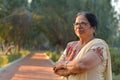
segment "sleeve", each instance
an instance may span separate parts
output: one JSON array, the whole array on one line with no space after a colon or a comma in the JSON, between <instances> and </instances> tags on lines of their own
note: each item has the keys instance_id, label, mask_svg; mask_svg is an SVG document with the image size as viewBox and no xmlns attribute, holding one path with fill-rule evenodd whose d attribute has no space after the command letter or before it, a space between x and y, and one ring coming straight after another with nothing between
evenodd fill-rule
<instances>
[{"instance_id":1,"label":"sleeve","mask_svg":"<svg viewBox=\"0 0 120 80\"><path fill-rule=\"evenodd\" d=\"M59 59L59 62L61 60L65 60L65 59L67 55L67 50L69 43L68 43L65 49Z\"/></svg>"},{"instance_id":2,"label":"sleeve","mask_svg":"<svg viewBox=\"0 0 120 80\"><path fill-rule=\"evenodd\" d=\"M66 58L68 54L71 49L71 44L72 46L73 42L69 42L66 47L61 56L59 60L62 60L60 59L65 60L65 58Z\"/></svg>"},{"instance_id":3,"label":"sleeve","mask_svg":"<svg viewBox=\"0 0 120 80\"><path fill-rule=\"evenodd\" d=\"M105 45L103 44L97 44L93 46L92 46L89 51L93 51L91 52L94 53L98 55L102 61L106 60L107 58L107 49Z\"/></svg>"},{"instance_id":4,"label":"sleeve","mask_svg":"<svg viewBox=\"0 0 120 80\"><path fill-rule=\"evenodd\" d=\"M64 58L66 57L66 49L65 49L62 54L61 57Z\"/></svg>"}]
</instances>

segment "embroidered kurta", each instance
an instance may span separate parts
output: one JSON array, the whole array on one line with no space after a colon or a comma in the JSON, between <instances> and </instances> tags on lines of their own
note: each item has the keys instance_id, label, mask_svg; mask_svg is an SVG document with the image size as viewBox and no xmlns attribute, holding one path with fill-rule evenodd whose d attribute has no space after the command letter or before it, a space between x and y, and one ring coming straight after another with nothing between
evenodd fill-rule
<instances>
[{"instance_id":1,"label":"embroidered kurta","mask_svg":"<svg viewBox=\"0 0 120 80\"><path fill-rule=\"evenodd\" d=\"M111 60L108 46L102 39L96 39L98 38L94 39L89 42L88 42L80 51L78 47L77 49L77 46L79 42L80 41L75 41L68 43L68 44L62 56L64 57L65 61L69 61L68 62L74 59L81 59L83 56L84 55L89 52L92 51L99 56L102 61L102 63L94 68L88 71L84 72L80 74L72 75L68 76L68 79L66 80L112 80L111 64Z\"/></svg>"}]
</instances>

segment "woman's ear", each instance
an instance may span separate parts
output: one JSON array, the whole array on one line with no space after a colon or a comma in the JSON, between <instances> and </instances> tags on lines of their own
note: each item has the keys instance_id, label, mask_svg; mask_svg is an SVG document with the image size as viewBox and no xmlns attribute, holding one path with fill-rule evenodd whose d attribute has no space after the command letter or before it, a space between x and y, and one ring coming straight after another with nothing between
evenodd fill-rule
<instances>
[{"instance_id":1,"label":"woman's ear","mask_svg":"<svg viewBox=\"0 0 120 80\"><path fill-rule=\"evenodd\" d=\"M94 34L96 30L96 27L92 27L92 30Z\"/></svg>"},{"instance_id":2,"label":"woman's ear","mask_svg":"<svg viewBox=\"0 0 120 80\"><path fill-rule=\"evenodd\" d=\"M92 30L94 37L96 32L96 27L93 27Z\"/></svg>"}]
</instances>

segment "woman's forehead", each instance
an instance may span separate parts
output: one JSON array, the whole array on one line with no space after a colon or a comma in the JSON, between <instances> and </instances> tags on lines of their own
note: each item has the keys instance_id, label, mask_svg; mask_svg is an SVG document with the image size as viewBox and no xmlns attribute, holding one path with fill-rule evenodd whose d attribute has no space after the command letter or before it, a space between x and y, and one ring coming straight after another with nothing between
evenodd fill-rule
<instances>
[{"instance_id":1,"label":"woman's forehead","mask_svg":"<svg viewBox=\"0 0 120 80\"><path fill-rule=\"evenodd\" d=\"M76 21L82 20L87 21L88 21L86 17L84 16L86 15L80 15L76 17Z\"/></svg>"}]
</instances>

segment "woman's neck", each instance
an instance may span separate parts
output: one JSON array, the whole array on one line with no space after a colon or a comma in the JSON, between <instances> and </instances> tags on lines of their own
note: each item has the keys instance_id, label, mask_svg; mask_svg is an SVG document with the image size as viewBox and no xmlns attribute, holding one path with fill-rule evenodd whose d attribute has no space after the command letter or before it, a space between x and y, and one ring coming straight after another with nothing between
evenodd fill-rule
<instances>
[{"instance_id":1,"label":"woman's neck","mask_svg":"<svg viewBox=\"0 0 120 80\"><path fill-rule=\"evenodd\" d=\"M86 36L88 37L84 36L86 37L80 37L80 43L83 45L87 43L93 39L94 39L94 36Z\"/></svg>"}]
</instances>

